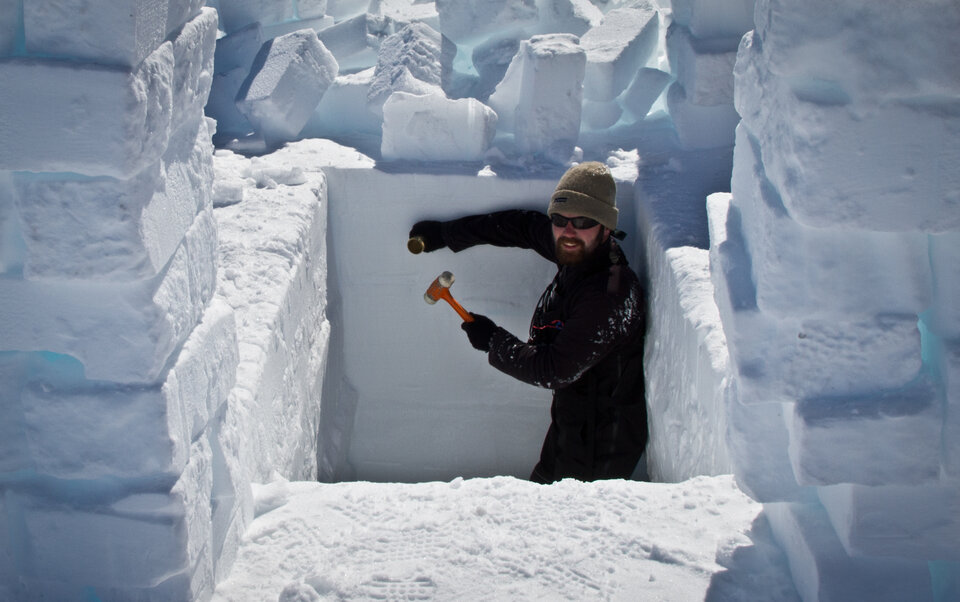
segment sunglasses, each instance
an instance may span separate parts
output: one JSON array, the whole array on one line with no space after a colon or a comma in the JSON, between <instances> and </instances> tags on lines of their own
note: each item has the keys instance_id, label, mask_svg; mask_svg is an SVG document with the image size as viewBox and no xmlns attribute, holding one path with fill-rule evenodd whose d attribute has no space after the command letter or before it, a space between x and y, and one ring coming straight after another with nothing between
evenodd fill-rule
<instances>
[{"instance_id":1,"label":"sunglasses","mask_svg":"<svg viewBox=\"0 0 960 602\"><path fill-rule=\"evenodd\" d=\"M591 218L581 216L570 218L555 213L550 215L550 218L553 225L559 228L565 228L568 223L571 223L575 229L580 230L590 229L600 224L598 222Z\"/></svg>"}]
</instances>

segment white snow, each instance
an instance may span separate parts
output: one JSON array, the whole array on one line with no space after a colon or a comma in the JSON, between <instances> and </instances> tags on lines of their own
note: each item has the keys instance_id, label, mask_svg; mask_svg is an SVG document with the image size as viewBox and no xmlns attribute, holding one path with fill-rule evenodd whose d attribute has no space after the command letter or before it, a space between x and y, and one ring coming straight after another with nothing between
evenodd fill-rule
<instances>
[{"instance_id":1,"label":"white snow","mask_svg":"<svg viewBox=\"0 0 960 602\"><path fill-rule=\"evenodd\" d=\"M160 0L156 2L130 4L115 0L92 3L83 0L69 0L61 1L41 0L23 3L22 14L25 49L30 53L63 58L79 58L99 63L132 67L137 65L157 48L170 33L180 29L183 23L196 16L204 2L197 0ZM18 10L9 4L3 12L7 15L17 15Z\"/></svg>"},{"instance_id":2,"label":"white snow","mask_svg":"<svg viewBox=\"0 0 960 602\"><path fill-rule=\"evenodd\" d=\"M122 178L135 174L161 157L169 138L173 98L172 91L175 68L171 43L164 43L148 56L135 71L122 70L94 63L88 63L15 58L0 62L0 113L6 115L19 114L21 118L0 120L0 139L5 141L0 150L0 167L6 170L66 171L89 175L105 175Z\"/></svg>"},{"instance_id":3,"label":"white snow","mask_svg":"<svg viewBox=\"0 0 960 602\"><path fill-rule=\"evenodd\" d=\"M491 35L505 33L512 29L521 29L535 25L539 16L535 0L440 0L435 3L438 13L440 29L447 37L458 44L485 39Z\"/></svg>"},{"instance_id":4,"label":"white snow","mask_svg":"<svg viewBox=\"0 0 960 602\"><path fill-rule=\"evenodd\" d=\"M6 3L0 16L0 600L664 599L669 600L954 600L960 587L960 225L959 4L935 0L903 6L860 0L523 0L214 0L30 1ZM422 302L424 287L443 270L456 273L455 297L520 336L555 266L524 250L485 247L412 255L403 244L412 223L508 208L542 209L562 171L577 160L603 160L615 174L624 253L649 285L650 316L645 361L651 440L636 479L539 486L526 481L549 421L550 394L494 371L466 341L454 311Z\"/></svg>"},{"instance_id":5,"label":"white snow","mask_svg":"<svg viewBox=\"0 0 960 602\"><path fill-rule=\"evenodd\" d=\"M569 157L575 145L581 119L582 87L587 55L579 45L576 37L570 34L546 34L535 36L522 42L519 49L508 67L503 79L488 101L498 115L503 115L502 130L514 133L517 148L524 153L551 152Z\"/></svg>"},{"instance_id":6,"label":"white snow","mask_svg":"<svg viewBox=\"0 0 960 602\"><path fill-rule=\"evenodd\" d=\"M241 86L236 97L236 107L263 135L270 145L294 139L304 127L326 90L338 74L339 66L335 57L319 40L313 30L305 29L277 37L262 46L254 62L254 67Z\"/></svg>"},{"instance_id":7,"label":"white snow","mask_svg":"<svg viewBox=\"0 0 960 602\"><path fill-rule=\"evenodd\" d=\"M438 93L443 96L439 89L441 82L440 58L441 54L441 35L426 24L413 23L388 36L381 42L377 55L376 63L367 98L369 108L377 114L382 114L383 106L393 92L420 94ZM424 139L429 140L433 132L428 131L420 134Z\"/></svg>"},{"instance_id":8,"label":"white snow","mask_svg":"<svg viewBox=\"0 0 960 602\"><path fill-rule=\"evenodd\" d=\"M513 478L465 479L412 485L359 483L329 485L276 481L256 488L259 515L251 525L230 577L219 585L212 600L436 599L441 600L542 599L679 600L718 599L798 600L757 505L742 494L730 477L699 477L682 484L652 484L618 481L589 484L568 480L547 488Z\"/></svg>"},{"instance_id":9,"label":"white snow","mask_svg":"<svg viewBox=\"0 0 960 602\"><path fill-rule=\"evenodd\" d=\"M452 100L441 94L417 95L397 91L389 96L383 107L383 128L382 155L385 160L408 159L423 161L477 161L482 160L496 132L497 114L490 108L473 98Z\"/></svg>"},{"instance_id":10,"label":"white snow","mask_svg":"<svg viewBox=\"0 0 960 602\"><path fill-rule=\"evenodd\" d=\"M584 33L580 41L587 54L583 93L585 99L607 101L617 96L629 85L638 69L644 67L657 47L660 20L658 8L650 2L640 2L623 8L618 8L607 13L601 23Z\"/></svg>"}]
</instances>

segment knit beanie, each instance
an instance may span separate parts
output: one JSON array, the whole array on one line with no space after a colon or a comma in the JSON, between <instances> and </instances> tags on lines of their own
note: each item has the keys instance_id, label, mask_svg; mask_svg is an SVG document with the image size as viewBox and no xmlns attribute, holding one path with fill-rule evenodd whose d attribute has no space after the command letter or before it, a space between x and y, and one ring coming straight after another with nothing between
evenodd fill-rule
<instances>
[{"instance_id":1,"label":"knit beanie","mask_svg":"<svg viewBox=\"0 0 960 602\"><path fill-rule=\"evenodd\" d=\"M561 178L552 196L548 211L548 215L560 212L573 216L584 216L594 219L610 230L616 230L618 218L618 210L615 205L616 193L616 184L610 171L604 164L597 162L585 162L574 166L567 170Z\"/></svg>"}]
</instances>

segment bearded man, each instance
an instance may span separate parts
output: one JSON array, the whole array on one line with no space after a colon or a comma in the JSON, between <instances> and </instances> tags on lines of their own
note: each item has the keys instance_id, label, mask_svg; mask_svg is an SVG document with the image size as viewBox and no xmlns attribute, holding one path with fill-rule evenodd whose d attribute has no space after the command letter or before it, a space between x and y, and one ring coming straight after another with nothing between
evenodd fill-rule
<instances>
[{"instance_id":1,"label":"bearded man","mask_svg":"<svg viewBox=\"0 0 960 602\"><path fill-rule=\"evenodd\" d=\"M530 249L559 266L555 277L540 298L531 321L528 339L525 343L481 314L472 314L474 321L461 324L474 348L485 353L491 366L523 382L553 390L550 424L530 480L548 484L567 477L585 481L631 477L645 448L648 436L643 368L643 351L647 316L645 291L617 243L624 235L617 230L616 184L607 166L597 162L585 162L566 170L553 193L546 214L536 211L510 210L446 221L421 221L414 225L409 236L420 240L426 253L447 247L455 252L480 244Z\"/></svg>"}]
</instances>

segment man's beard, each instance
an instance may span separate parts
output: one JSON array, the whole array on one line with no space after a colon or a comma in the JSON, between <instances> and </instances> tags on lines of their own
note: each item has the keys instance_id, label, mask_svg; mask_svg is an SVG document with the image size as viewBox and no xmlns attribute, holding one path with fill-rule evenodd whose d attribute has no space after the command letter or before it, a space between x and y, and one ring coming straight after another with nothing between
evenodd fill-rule
<instances>
[{"instance_id":1,"label":"man's beard","mask_svg":"<svg viewBox=\"0 0 960 602\"><path fill-rule=\"evenodd\" d=\"M576 266L582 264L588 259L593 256L599 246L596 240L594 240L589 251L585 242L579 239L563 237L559 237L555 244L555 252L558 264L568 266ZM573 248L567 248L563 246L563 242L571 242L577 245ZM596 237L599 238L599 232Z\"/></svg>"}]
</instances>

